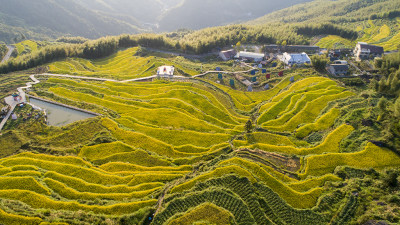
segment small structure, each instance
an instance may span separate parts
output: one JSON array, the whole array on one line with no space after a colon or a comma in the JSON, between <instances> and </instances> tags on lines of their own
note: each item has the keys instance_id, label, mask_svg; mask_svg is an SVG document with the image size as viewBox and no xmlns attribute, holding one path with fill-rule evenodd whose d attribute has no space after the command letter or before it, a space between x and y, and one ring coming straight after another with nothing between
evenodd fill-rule
<instances>
[{"instance_id":1,"label":"small structure","mask_svg":"<svg viewBox=\"0 0 400 225\"><path fill-rule=\"evenodd\" d=\"M225 51L221 51L219 54L220 58L225 61L227 61L233 59L236 55L237 54L236 50L232 49Z\"/></svg>"},{"instance_id":2,"label":"small structure","mask_svg":"<svg viewBox=\"0 0 400 225\"><path fill-rule=\"evenodd\" d=\"M346 64L333 64L329 65L327 70L333 75L336 76L343 76L347 75L349 70L349 66Z\"/></svg>"},{"instance_id":3,"label":"small structure","mask_svg":"<svg viewBox=\"0 0 400 225\"><path fill-rule=\"evenodd\" d=\"M285 64L289 66L298 65L311 64L311 60L308 55L304 52L299 54L290 54L286 52L282 55L281 60L281 61L285 63Z\"/></svg>"},{"instance_id":4,"label":"small structure","mask_svg":"<svg viewBox=\"0 0 400 225\"><path fill-rule=\"evenodd\" d=\"M243 59L256 62L260 62L264 60L265 55L264 54L249 52L241 51L234 57L237 59Z\"/></svg>"},{"instance_id":5,"label":"small structure","mask_svg":"<svg viewBox=\"0 0 400 225\"><path fill-rule=\"evenodd\" d=\"M173 77L175 68L174 66L162 66L158 68L157 72L157 76L168 77Z\"/></svg>"},{"instance_id":6,"label":"small structure","mask_svg":"<svg viewBox=\"0 0 400 225\"><path fill-rule=\"evenodd\" d=\"M332 63L335 64L348 65L348 62L345 60L336 60Z\"/></svg>"},{"instance_id":7,"label":"small structure","mask_svg":"<svg viewBox=\"0 0 400 225\"><path fill-rule=\"evenodd\" d=\"M373 58L378 57L382 57L382 56L384 53L384 48L379 46L371 45L364 42L358 42L354 50L354 54L357 60L364 60Z\"/></svg>"},{"instance_id":8,"label":"small structure","mask_svg":"<svg viewBox=\"0 0 400 225\"><path fill-rule=\"evenodd\" d=\"M270 89L269 83L268 85L267 83L264 87L265 91L266 90Z\"/></svg>"},{"instance_id":9,"label":"small structure","mask_svg":"<svg viewBox=\"0 0 400 225\"><path fill-rule=\"evenodd\" d=\"M252 85L249 85L248 88L248 92L252 92L253 90L253 89Z\"/></svg>"}]
</instances>

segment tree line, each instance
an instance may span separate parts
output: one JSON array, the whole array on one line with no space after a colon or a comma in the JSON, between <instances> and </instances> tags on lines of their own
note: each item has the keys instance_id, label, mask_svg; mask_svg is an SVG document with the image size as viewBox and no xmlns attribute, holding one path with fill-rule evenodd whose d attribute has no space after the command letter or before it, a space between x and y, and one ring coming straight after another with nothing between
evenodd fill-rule
<instances>
[{"instance_id":1,"label":"tree line","mask_svg":"<svg viewBox=\"0 0 400 225\"><path fill-rule=\"evenodd\" d=\"M124 35L101 38L97 40L89 40L78 37L72 38L62 37L57 40L63 44L47 46L34 53L23 55L4 64L0 65L0 73L7 73L15 71L24 70L69 57L78 57L90 59L95 59L108 56L118 51L118 49L140 46L152 48L173 50L179 52L195 54L204 54L223 47L236 45L239 41L243 44L255 43L262 44L269 44L284 43L290 45L298 44L302 45L306 45L310 43L309 38L303 35L320 31L330 32L333 34L341 35L346 38L354 36L345 30L336 26L323 25L314 27L308 27L300 28L293 25L278 23L274 25L233 25L210 28L184 34L182 38L176 38L170 37L166 34L152 34Z\"/></svg>"},{"instance_id":2,"label":"tree line","mask_svg":"<svg viewBox=\"0 0 400 225\"><path fill-rule=\"evenodd\" d=\"M297 28L297 34L302 35L312 36L321 35L335 35L340 36L347 39L356 40L358 37L358 32L346 29L342 27L327 23L323 24L315 25L306 25L298 27Z\"/></svg>"}]
</instances>

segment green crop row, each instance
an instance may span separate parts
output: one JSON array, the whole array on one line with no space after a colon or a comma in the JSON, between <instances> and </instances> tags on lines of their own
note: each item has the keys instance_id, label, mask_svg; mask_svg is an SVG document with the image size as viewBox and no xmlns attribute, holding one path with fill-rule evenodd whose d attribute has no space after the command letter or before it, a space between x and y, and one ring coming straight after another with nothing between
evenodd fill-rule
<instances>
[{"instance_id":1,"label":"green crop row","mask_svg":"<svg viewBox=\"0 0 400 225\"><path fill-rule=\"evenodd\" d=\"M158 128L153 128L148 126L144 126L133 122L124 118L122 118L117 120L119 123L136 131L157 139L169 144L176 146L186 145L191 144L195 146L207 148L220 143L226 142L230 139L231 135L227 134L219 133L212 134L193 131L179 130L173 130Z\"/></svg>"},{"instance_id":2,"label":"green crop row","mask_svg":"<svg viewBox=\"0 0 400 225\"><path fill-rule=\"evenodd\" d=\"M216 168L216 169L211 172L198 176L191 180L176 186L171 189L171 193L181 192L185 190L191 189L197 183L215 177L220 177L226 174L234 173L240 176L246 177L251 181L256 183L256 179L249 172L238 166L229 166Z\"/></svg>"},{"instance_id":3,"label":"green crop row","mask_svg":"<svg viewBox=\"0 0 400 225\"><path fill-rule=\"evenodd\" d=\"M315 147L309 148L297 148L290 146L280 146L265 144L259 143L261 144L255 144L250 146L246 146L246 148L254 149L257 148L265 151L272 152L278 152L287 154L304 155L316 154L331 153L336 153L340 151L339 145L342 140L353 132L354 128L349 125L342 125L334 130L333 132L329 134L321 144Z\"/></svg>"},{"instance_id":4,"label":"green crop row","mask_svg":"<svg viewBox=\"0 0 400 225\"><path fill-rule=\"evenodd\" d=\"M241 140L234 140L233 142L235 147L246 146L257 143L260 143L272 145L295 146L295 145L288 137L265 132L253 132L255 133L246 134L245 138L247 139L243 141Z\"/></svg>"},{"instance_id":5,"label":"green crop row","mask_svg":"<svg viewBox=\"0 0 400 225\"><path fill-rule=\"evenodd\" d=\"M41 177L42 175L42 173L35 171L31 171L27 170L29 171L15 171L4 174L3 176L10 177Z\"/></svg>"},{"instance_id":6,"label":"green crop row","mask_svg":"<svg viewBox=\"0 0 400 225\"><path fill-rule=\"evenodd\" d=\"M365 169L370 168L381 169L389 167L394 167L400 165L400 157L393 152L387 149L381 148L371 143L369 143L363 151L354 153L331 153L323 155L317 155L311 156L306 158L306 163L305 172L301 175L304 177L311 175L312 176L319 176L327 174L332 173L337 166L348 166L356 168Z\"/></svg>"},{"instance_id":7,"label":"green crop row","mask_svg":"<svg viewBox=\"0 0 400 225\"><path fill-rule=\"evenodd\" d=\"M233 219L233 215L228 211L213 204L209 203L204 203L190 210L182 215L175 215L166 222L166 224L171 225L177 224L184 225L191 225L197 222L204 222L212 224L232 224Z\"/></svg>"},{"instance_id":8,"label":"green crop row","mask_svg":"<svg viewBox=\"0 0 400 225\"><path fill-rule=\"evenodd\" d=\"M326 181L338 181L342 180L338 177L332 174L327 174L327 175L320 177L309 178L305 180L297 182L289 183L288 186L293 189L300 192L304 192L316 187L320 187L324 185Z\"/></svg>"},{"instance_id":9,"label":"green crop row","mask_svg":"<svg viewBox=\"0 0 400 225\"><path fill-rule=\"evenodd\" d=\"M330 111L323 115L313 123L307 124L306 125L301 127L297 130L296 131L295 136L298 138L303 138L313 132L322 130L327 129L332 126L334 125L335 120L339 117L340 113L340 109L332 108Z\"/></svg>"},{"instance_id":10,"label":"green crop row","mask_svg":"<svg viewBox=\"0 0 400 225\"><path fill-rule=\"evenodd\" d=\"M183 166L175 167L169 167L165 166L165 167L160 166L154 167L147 167L135 165L127 163L117 162L113 162L102 165L99 168L105 171L113 173L118 172L129 171L133 172L137 171L141 171L162 172L167 172L178 171L187 172L192 171L192 166L187 165Z\"/></svg>"},{"instance_id":11,"label":"green crop row","mask_svg":"<svg viewBox=\"0 0 400 225\"><path fill-rule=\"evenodd\" d=\"M78 178L64 175L54 172L46 172L45 177L58 181L80 192L87 192L103 194L118 193L128 193L141 191L145 191L153 189L159 188L165 184L161 183L145 183L135 186L120 185L112 186L107 186L98 184L90 183Z\"/></svg>"},{"instance_id":12,"label":"green crop row","mask_svg":"<svg viewBox=\"0 0 400 225\"><path fill-rule=\"evenodd\" d=\"M27 190L46 195L50 195L50 191L36 180L32 177L0 177L0 190L13 190L11 189Z\"/></svg>"},{"instance_id":13,"label":"green crop row","mask_svg":"<svg viewBox=\"0 0 400 225\"><path fill-rule=\"evenodd\" d=\"M16 215L11 214L7 213L1 209L0 210L0 222L1 224L12 225L37 225L41 224L42 220L41 218L35 217L28 217Z\"/></svg>"},{"instance_id":14,"label":"green crop row","mask_svg":"<svg viewBox=\"0 0 400 225\"><path fill-rule=\"evenodd\" d=\"M64 175L75 177L82 179L88 182L101 184L106 185L112 185L125 184L129 182L132 178L132 176L124 177L113 175L107 174L103 171L99 171L95 169L91 168L78 167L78 166L67 164L55 162L41 160L29 158L22 157L20 158L7 158L1 161L2 165L10 166L21 165L31 165L36 166L45 170L57 172Z\"/></svg>"},{"instance_id":15,"label":"green crop row","mask_svg":"<svg viewBox=\"0 0 400 225\"><path fill-rule=\"evenodd\" d=\"M142 201L127 203L120 203L112 205L106 206L85 205L77 202L71 202L55 201L49 198L31 191L21 190L0 190L0 198L15 200L20 201L36 209L51 209L58 210L77 211L81 210L91 212L98 214L119 215L130 214L144 207L153 206L158 200L150 200Z\"/></svg>"},{"instance_id":16,"label":"green crop row","mask_svg":"<svg viewBox=\"0 0 400 225\"><path fill-rule=\"evenodd\" d=\"M9 157L9 159L16 158L29 158L42 160L56 162L74 165L84 167L91 167L91 164L83 160L82 158L70 156L54 156L46 154L36 154L28 152L23 153L13 156ZM37 170L37 167L36 167L32 165L17 165L12 168L18 167L23 168L25 168L22 170L27 170L27 168L31 168L31 170ZM13 169L14 171L17 169Z\"/></svg>"},{"instance_id":17,"label":"green crop row","mask_svg":"<svg viewBox=\"0 0 400 225\"><path fill-rule=\"evenodd\" d=\"M172 157L170 158L187 157L194 155L192 154L187 154L176 152L172 146L152 138L136 132L126 131L119 128L117 124L113 121L109 119L102 119L102 123L112 134L115 137L119 140L131 146L148 150L162 156Z\"/></svg>"},{"instance_id":18,"label":"green crop row","mask_svg":"<svg viewBox=\"0 0 400 225\"><path fill-rule=\"evenodd\" d=\"M189 201L182 202L181 200L188 200L193 194L200 195L206 191L211 190L218 190L233 193L246 204L252 217L255 219L256 224L326 224L326 220L323 216L308 209L299 210L291 207L274 192L271 189L260 183L254 183L254 184L244 177L240 178L234 175L229 175L218 178L213 178L201 183L197 183L192 189L182 192L169 195L164 199L164 203L166 206L165 210L163 211L155 217L155 221L166 219L166 216L171 215L180 211L182 206L184 207L189 207L193 204L198 204L199 201L194 200L193 202ZM229 209L236 209L238 206L233 202L228 199L220 199L227 204L223 207L235 215L234 211ZM176 200L184 205L175 205ZM237 220L239 219L235 216Z\"/></svg>"},{"instance_id":19,"label":"green crop row","mask_svg":"<svg viewBox=\"0 0 400 225\"><path fill-rule=\"evenodd\" d=\"M266 126L265 128L277 131L293 131L301 124L308 123L312 122L317 118L321 111L323 109L327 106L329 102L340 99L346 98L350 96L354 95L354 93L347 91L341 93L333 95L323 96L319 98L307 103L305 107L298 113L294 116L287 122L283 125L279 126L272 126L270 127Z\"/></svg>"},{"instance_id":20,"label":"green crop row","mask_svg":"<svg viewBox=\"0 0 400 225\"><path fill-rule=\"evenodd\" d=\"M232 165L237 165L243 168L261 181L275 192L290 205L297 208L310 208L315 206L317 200L322 193L322 189L318 188L315 188L307 192L301 193L291 188L285 184L281 182L271 175L261 166L257 164L244 159L236 158L232 158L232 159L220 162L219 165L221 166Z\"/></svg>"},{"instance_id":21,"label":"green crop row","mask_svg":"<svg viewBox=\"0 0 400 225\"><path fill-rule=\"evenodd\" d=\"M236 197L236 196L225 191L216 189L217 190L205 190L201 192L196 192L183 198L177 198L173 201L169 203L163 211L155 217L152 223L155 225L160 225L165 223L168 219L173 217L176 214L185 212L201 203L211 203L223 208L233 214L237 224L254 224L254 219L249 210L247 206L241 199Z\"/></svg>"},{"instance_id":22,"label":"green crop row","mask_svg":"<svg viewBox=\"0 0 400 225\"><path fill-rule=\"evenodd\" d=\"M285 124L285 123L298 113L305 107L307 103L311 102L316 99L321 97L322 96L327 96L337 94L341 92L341 90L320 90L312 92L308 92L301 97L293 107L291 110L288 106L287 108L287 112L282 114L279 118L268 121L262 124L264 126L277 126Z\"/></svg>"},{"instance_id":23,"label":"green crop row","mask_svg":"<svg viewBox=\"0 0 400 225\"><path fill-rule=\"evenodd\" d=\"M76 200L94 200L99 199L120 201L141 198L145 197L157 190L159 190L161 187L156 188L143 191L139 191L128 193L101 193L83 192L79 192L76 190L67 186L64 184L55 180L49 178L45 178L44 181L48 187L61 196L67 199Z\"/></svg>"}]
</instances>

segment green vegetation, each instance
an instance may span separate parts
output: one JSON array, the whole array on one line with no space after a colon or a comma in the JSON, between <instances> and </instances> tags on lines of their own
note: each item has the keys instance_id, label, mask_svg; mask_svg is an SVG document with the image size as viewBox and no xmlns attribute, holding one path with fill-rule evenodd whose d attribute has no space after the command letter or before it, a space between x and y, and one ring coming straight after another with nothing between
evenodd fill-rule
<instances>
[{"instance_id":1,"label":"green vegetation","mask_svg":"<svg viewBox=\"0 0 400 225\"><path fill-rule=\"evenodd\" d=\"M102 215L117 223L129 215L130 221L141 221L155 209L157 199L165 195L153 224L180 222L192 215L194 222L215 221L214 217L204 218L204 205L224 220L240 223L247 221L300 224L313 218L317 223L326 224L327 218L336 218L335 212L348 202L344 195L330 209L323 209L323 199L327 193L325 187L343 180L332 173L342 166L383 169L398 165L398 156L369 143L365 151L349 153L343 148L348 142L348 138L358 135L358 124L346 125L345 119L353 109L348 102L360 103L355 93L338 86L337 82L318 76L313 76L312 68L287 71L285 78L279 78L270 90L247 93L215 82L208 77L182 82L159 80L143 83L105 82L50 78L33 87L32 94L108 115L75 123L62 128L45 127L38 121L16 124L16 130L4 133L5 140L13 140L11 134L18 135L22 146L27 150L39 150L42 154L26 152L0 159L0 171L8 186L1 189L2 198L25 203L34 212L45 208L52 213L64 210L61 216L63 222L72 222L69 212L80 210L91 215L87 218L101 219ZM122 53L129 59L139 49L133 47L101 61L117 62ZM247 187L256 188L261 196L245 194L244 189L231 190L236 182L242 183ZM228 181L229 185L222 185L227 174L244 177ZM337 218L346 219L345 212L356 207L351 203ZM90 70L79 70L76 75L98 76L102 73L84 74ZM116 70L109 75L124 78L123 70ZM28 183L29 187L23 186L14 187L11 181ZM321 207L321 211L309 213L312 207ZM251 121L252 129L244 127ZM287 213L298 216L288 218ZM16 190L12 195L6 190ZM295 82L288 81L294 75ZM51 65L63 64L67 62L58 62ZM35 216L33 212L24 216ZM13 209L6 205L5 210Z\"/></svg>"},{"instance_id":2,"label":"green vegetation","mask_svg":"<svg viewBox=\"0 0 400 225\"><path fill-rule=\"evenodd\" d=\"M193 57L190 53L206 53L216 48L240 43L315 44L329 48L352 47L358 40L384 46L387 51L397 49L399 28L398 12L394 11L399 5L398 1L318 0L279 11L245 25L232 25L195 31L184 30L163 34L124 35L93 40L82 38L61 38L53 45L22 39L16 41L18 57L0 66L1 73L38 67L27 72L0 75L0 97L8 96L29 80L25 74L48 72L114 80L106 81L61 77L40 76L41 82L30 89L29 94L99 113L104 115L61 127L48 127L41 120L23 119L30 106L15 111L20 118L7 124L0 138L0 223L11 224L229 224L362 224L379 220L394 224L399 223L399 199L400 93L399 52L376 60L374 66L382 76L380 80L358 78L358 85L351 86L348 80L328 78L325 71L326 57L312 57L313 65L300 68L266 68L268 73L275 74L283 70L285 76L268 79L258 70L256 74L258 84L254 84L252 93L240 82L233 72L248 69L233 61L221 62L207 55ZM188 79L154 79L144 82L120 81L156 75L157 66L174 65L178 74ZM217 67L224 70L222 78L217 78L218 72L200 77L193 76ZM162 51L178 51L182 56L167 54ZM249 74L241 72L240 76L248 78ZM262 88L267 84L271 87L267 91ZM232 78L235 85L228 84ZM360 63L363 68L368 64Z\"/></svg>"}]
</instances>

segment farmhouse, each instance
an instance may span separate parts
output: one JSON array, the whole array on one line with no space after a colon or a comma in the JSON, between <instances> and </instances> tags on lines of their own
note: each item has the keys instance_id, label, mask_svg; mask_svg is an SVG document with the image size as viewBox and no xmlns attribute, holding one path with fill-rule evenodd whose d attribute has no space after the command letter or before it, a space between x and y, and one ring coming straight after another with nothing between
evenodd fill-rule
<instances>
[{"instance_id":1,"label":"farmhouse","mask_svg":"<svg viewBox=\"0 0 400 225\"><path fill-rule=\"evenodd\" d=\"M328 70L332 75L337 76L343 76L347 75L347 74L349 70L349 66L346 64L330 64L332 65L328 66Z\"/></svg>"},{"instance_id":2,"label":"farmhouse","mask_svg":"<svg viewBox=\"0 0 400 225\"><path fill-rule=\"evenodd\" d=\"M256 62L260 62L263 61L263 60L265 56L264 54L249 52L242 51L238 53L235 57L235 58L240 59L244 59Z\"/></svg>"},{"instance_id":3,"label":"farmhouse","mask_svg":"<svg viewBox=\"0 0 400 225\"><path fill-rule=\"evenodd\" d=\"M157 75L160 76L173 76L174 74L175 67L173 66L162 66L157 69Z\"/></svg>"},{"instance_id":4,"label":"farmhouse","mask_svg":"<svg viewBox=\"0 0 400 225\"><path fill-rule=\"evenodd\" d=\"M382 57L382 56L384 52L384 48L379 46L371 45L368 44L364 42L358 42L354 50L354 54L357 60L363 60L378 57Z\"/></svg>"},{"instance_id":5,"label":"farmhouse","mask_svg":"<svg viewBox=\"0 0 400 225\"><path fill-rule=\"evenodd\" d=\"M292 53L290 54L286 52L282 55L281 60L281 61L285 63L286 65L291 66L296 65L294 64L300 65L307 64L311 64L311 60L307 54L303 52L304 53L296 54L298 53L294 54Z\"/></svg>"},{"instance_id":6,"label":"farmhouse","mask_svg":"<svg viewBox=\"0 0 400 225\"><path fill-rule=\"evenodd\" d=\"M236 50L232 49L225 51L221 51L219 54L220 58L225 61L227 61L233 59L236 55L237 54Z\"/></svg>"}]
</instances>

